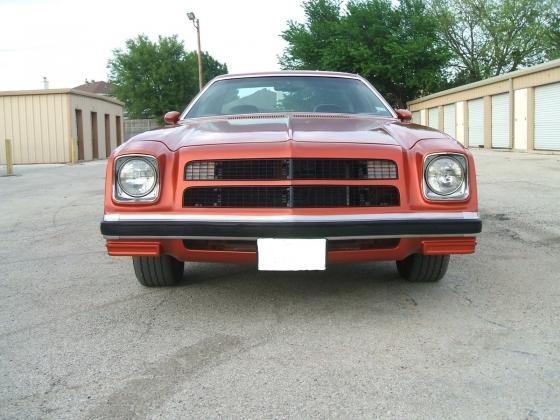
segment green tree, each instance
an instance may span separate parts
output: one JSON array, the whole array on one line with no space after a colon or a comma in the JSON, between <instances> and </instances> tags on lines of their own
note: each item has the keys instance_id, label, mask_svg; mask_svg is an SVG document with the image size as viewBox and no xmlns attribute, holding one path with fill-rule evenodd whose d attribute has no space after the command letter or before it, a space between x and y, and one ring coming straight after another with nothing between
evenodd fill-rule
<instances>
[{"instance_id":1,"label":"green tree","mask_svg":"<svg viewBox=\"0 0 560 420\"><path fill-rule=\"evenodd\" d=\"M551 7L545 11L545 20L547 28L545 32L543 41L545 45L547 53L547 59L551 60L560 58L560 1L552 1Z\"/></svg>"},{"instance_id":2,"label":"green tree","mask_svg":"<svg viewBox=\"0 0 560 420\"><path fill-rule=\"evenodd\" d=\"M207 83L210 80L219 75L228 73L227 65L219 62L206 52L202 52L201 60L202 64L203 84ZM187 61L192 69L194 69L195 74L196 84L198 87L198 55L196 51L192 51L187 54Z\"/></svg>"},{"instance_id":3,"label":"green tree","mask_svg":"<svg viewBox=\"0 0 560 420\"><path fill-rule=\"evenodd\" d=\"M281 67L291 69L310 69L343 71L360 74L373 84L396 106L403 106L407 100L431 93L446 86L445 70L450 54L438 36L437 21L422 0L403 0L395 7L390 0L355 0L348 3L345 11L341 10L340 2L335 0L308 0L303 3L306 19L305 23L289 21L288 27L281 35L289 44L280 60Z\"/></svg>"},{"instance_id":4,"label":"green tree","mask_svg":"<svg viewBox=\"0 0 560 420\"><path fill-rule=\"evenodd\" d=\"M498 75L543 62L558 56L560 48L558 27L559 21L559 0L430 0L431 9L438 20L441 38L453 54L449 67L450 77L455 85L472 82Z\"/></svg>"},{"instance_id":5,"label":"green tree","mask_svg":"<svg viewBox=\"0 0 560 420\"><path fill-rule=\"evenodd\" d=\"M113 94L120 100L124 102L128 115L133 118L157 118L161 120L166 111L173 110L182 110L198 91L198 69L196 52L186 52L183 43L177 39L176 35L169 37L160 36L157 42L153 42L145 35L140 35L136 38L127 40L125 50L118 49L113 51L113 57L108 61L109 80L114 86ZM227 73L227 66L218 62L208 54L203 54L204 75L206 81L219 74Z\"/></svg>"}]
</instances>

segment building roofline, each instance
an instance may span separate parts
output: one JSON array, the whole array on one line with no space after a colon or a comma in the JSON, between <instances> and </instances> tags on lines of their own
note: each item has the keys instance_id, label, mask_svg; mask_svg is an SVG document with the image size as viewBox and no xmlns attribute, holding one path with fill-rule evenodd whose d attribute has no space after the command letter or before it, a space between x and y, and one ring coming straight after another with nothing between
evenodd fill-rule
<instances>
[{"instance_id":1,"label":"building roofline","mask_svg":"<svg viewBox=\"0 0 560 420\"><path fill-rule=\"evenodd\" d=\"M423 102L440 97L476 88L506 80L546 70L553 68L560 67L560 59L556 59L544 63L527 68L503 74L479 81L442 91L406 102L408 106Z\"/></svg>"},{"instance_id":2,"label":"building roofline","mask_svg":"<svg viewBox=\"0 0 560 420\"><path fill-rule=\"evenodd\" d=\"M38 95L63 94L69 94L87 97L92 98L119 105L124 107L124 103L114 98L97 94L95 94L78 90L69 88L63 89L50 89L28 90L0 91L0 97L7 96L15 96Z\"/></svg>"}]
</instances>

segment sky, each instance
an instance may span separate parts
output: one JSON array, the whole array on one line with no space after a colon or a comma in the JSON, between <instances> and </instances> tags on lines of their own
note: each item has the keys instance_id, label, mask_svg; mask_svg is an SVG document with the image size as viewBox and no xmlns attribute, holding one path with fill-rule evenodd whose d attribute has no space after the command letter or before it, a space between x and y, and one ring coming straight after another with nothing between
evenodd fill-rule
<instances>
[{"instance_id":1,"label":"sky","mask_svg":"<svg viewBox=\"0 0 560 420\"><path fill-rule=\"evenodd\" d=\"M196 50L196 31L186 15L191 10L200 20L202 50L206 51L219 61L227 64L230 73L275 70L279 69L278 58L286 46L280 35L287 27L287 20L305 21L301 0L169 0L163 1L97 0L89 2L78 0L0 0L0 91L10 90L43 89L43 76L48 78L50 88L69 88L82 84L86 80L107 80L107 62L116 48L124 48L126 40L143 33L155 41L159 35L169 36L175 34L184 42L187 50Z\"/></svg>"}]
</instances>

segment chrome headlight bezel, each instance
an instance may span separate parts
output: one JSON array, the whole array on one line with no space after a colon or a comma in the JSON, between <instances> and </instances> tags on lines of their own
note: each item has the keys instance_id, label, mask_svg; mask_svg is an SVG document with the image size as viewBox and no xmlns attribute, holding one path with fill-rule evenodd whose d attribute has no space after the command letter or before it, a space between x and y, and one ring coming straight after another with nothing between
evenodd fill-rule
<instances>
[{"instance_id":1,"label":"chrome headlight bezel","mask_svg":"<svg viewBox=\"0 0 560 420\"><path fill-rule=\"evenodd\" d=\"M141 154L130 154L117 157L114 162L113 179L113 201L121 203L152 203L158 200L160 191L160 178L158 161L154 156ZM133 160L140 160L149 165L154 170L155 178L154 185L145 194L136 196L128 193L125 190L121 185L120 178L120 173L123 166Z\"/></svg>"},{"instance_id":2,"label":"chrome headlight bezel","mask_svg":"<svg viewBox=\"0 0 560 420\"><path fill-rule=\"evenodd\" d=\"M436 201L463 201L469 198L468 159L464 154L449 152L438 152L424 156L422 177L423 183L423 194L426 199ZM463 171L463 181L459 187L454 191L446 195L437 192L430 188L427 178L428 168L432 163L441 158L450 158L457 162Z\"/></svg>"}]
</instances>

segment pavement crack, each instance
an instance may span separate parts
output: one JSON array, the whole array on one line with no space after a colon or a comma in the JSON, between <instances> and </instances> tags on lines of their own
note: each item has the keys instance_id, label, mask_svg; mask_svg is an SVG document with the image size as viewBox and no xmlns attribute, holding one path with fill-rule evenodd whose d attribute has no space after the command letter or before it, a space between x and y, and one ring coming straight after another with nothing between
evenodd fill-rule
<instances>
[{"instance_id":1,"label":"pavement crack","mask_svg":"<svg viewBox=\"0 0 560 420\"><path fill-rule=\"evenodd\" d=\"M476 317L481 320L492 325L509 330L513 330L514 329L510 326L488 319L477 314L475 314Z\"/></svg>"},{"instance_id":2,"label":"pavement crack","mask_svg":"<svg viewBox=\"0 0 560 420\"><path fill-rule=\"evenodd\" d=\"M152 331L158 315L160 313L159 310L164 304L168 302L169 299L174 292L175 291L171 290L167 291L163 298L158 302L151 308L149 318L144 323L146 330L142 331L137 341L141 341Z\"/></svg>"},{"instance_id":3,"label":"pavement crack","mask_svg":"<svg viewBox=\"0 0 560 420\"><path fill-rule=\"evenodd\" d=\"M418 304L416 300L409 294L405 292L404 293L407 297L407 301L408 301L414 305L412 306L418 306Z\"/></svg>"},{"instance_id":4,"label":"pavement crack","mask_svg":"<svg viewBox=\"0 0 560 420\"><path fill-rule=\"evenodd\" d=\"M446 285L447 288L454 294L458 297L464 300L470 304L473 304L473 300L467 296L464 295L456 290L455 287L453 287Z\"/></svg>"},{"instance_id":5,"label":"pavement crack","mask_svg":"<svg viewBox=\"0 0 560 420\"><path fill-rule=\"evenodd\" d=\"M510 353L517 354L533 358L538 358L540 359L544 358L555 361L556 362L560 362L560 359L548 355L544 355L544 354L525 351L521 350L511 349L500 347L496 347L498 348L494 348L494 350L507 352Z\"/></svg>"}]
</instances>

